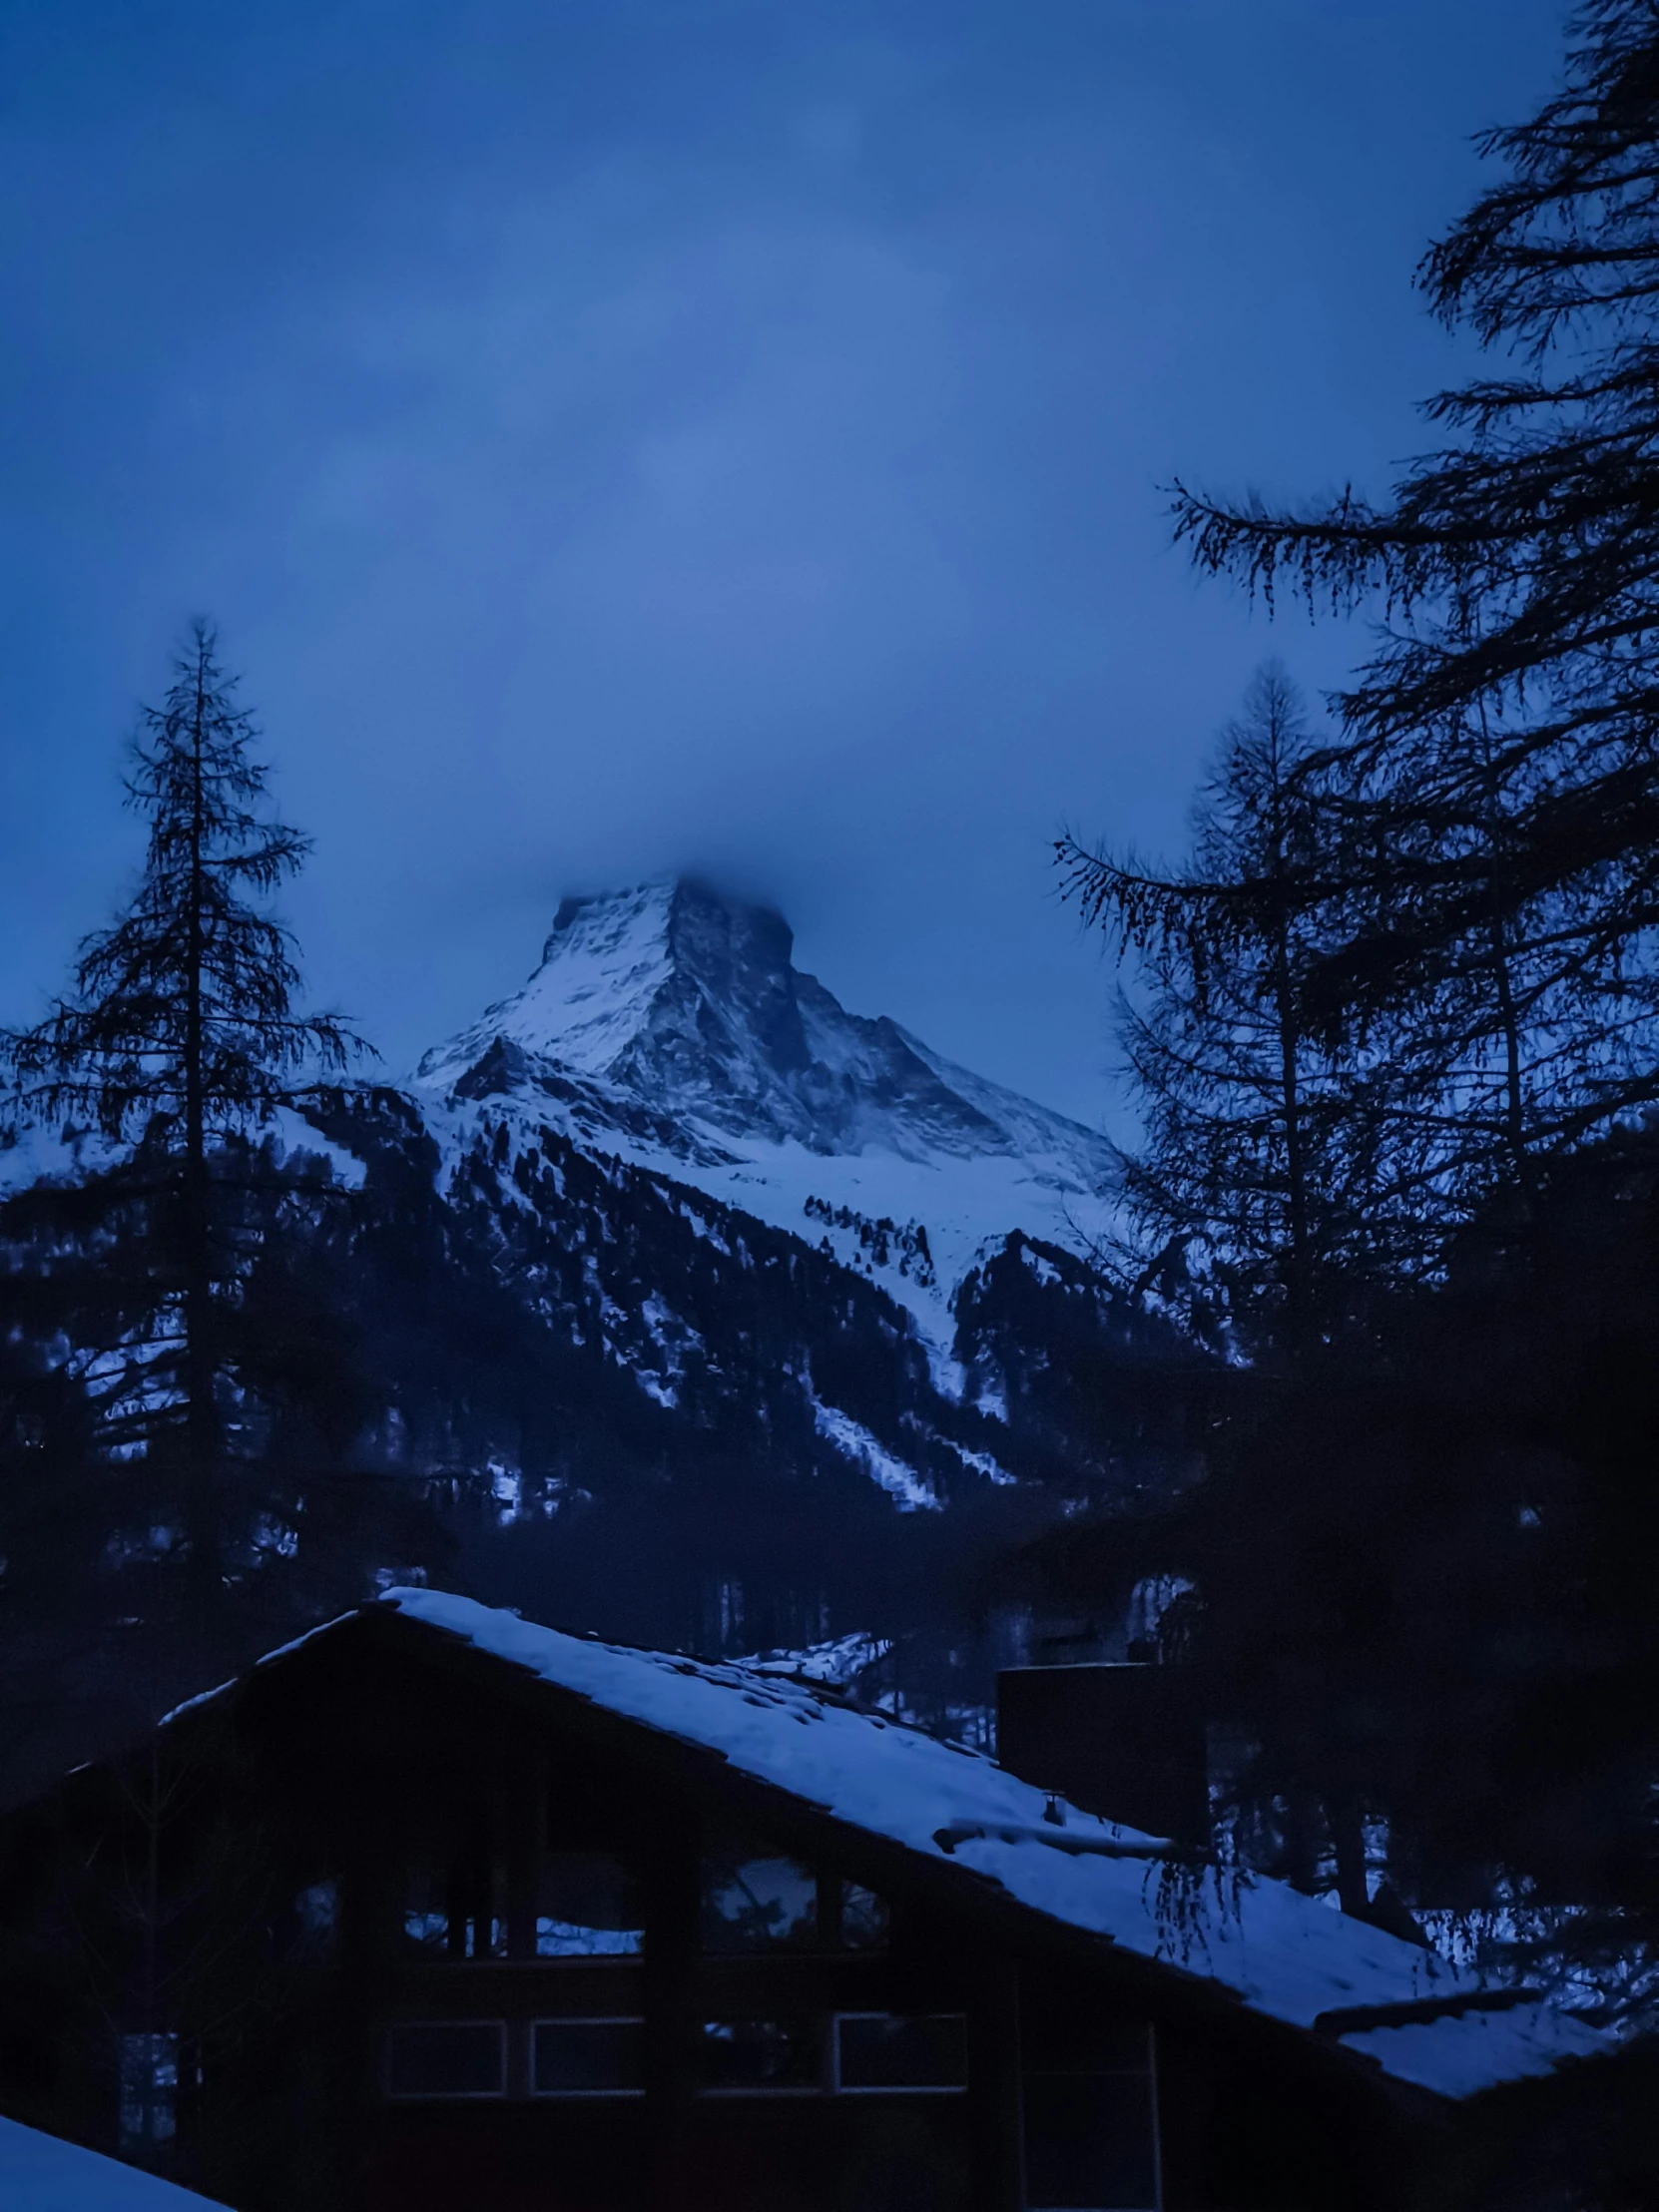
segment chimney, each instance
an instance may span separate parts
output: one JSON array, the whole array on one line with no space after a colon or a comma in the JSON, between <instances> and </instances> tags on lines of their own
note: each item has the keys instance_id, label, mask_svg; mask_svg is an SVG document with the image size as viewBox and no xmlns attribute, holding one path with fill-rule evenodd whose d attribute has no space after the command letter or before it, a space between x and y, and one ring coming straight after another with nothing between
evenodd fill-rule
<instances>
[{"instance_id":1,"label":"chimney","mask_svg":"<svg viewBox=\"0 0 1659 2212\"><path fill-rule=\"evenodd\" d=\"M1019 1778L1107 1819L1192 1846L1208 1846L1210 1833L1205 1725L1184 1669L1132 1662L1017 1667L998 1675L997 1740L999 1763Z\"/></svg>"}]
</instances>

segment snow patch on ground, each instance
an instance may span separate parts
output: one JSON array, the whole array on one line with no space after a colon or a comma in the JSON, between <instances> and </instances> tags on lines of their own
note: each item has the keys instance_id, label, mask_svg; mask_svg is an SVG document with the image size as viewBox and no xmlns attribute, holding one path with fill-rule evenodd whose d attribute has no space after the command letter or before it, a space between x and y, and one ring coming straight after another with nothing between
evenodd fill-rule
<instances>
[{"instance_id":1,"label":"snow patch on ground","mask_svg":"<svg viewBox=\"0 0 1659 2212\"><path fill-rule=\"evenodd\" d=\"M266 1126L274 1140L278 1163L284 1163L298 1154L319 1157L328 1163L335 1183L346 1189L361 1190L366 1178L366 1165L357 1156L317 1131L299 1114L288 1108L278 1108Z\"/></svg>"},{"instance_id":2,"label":"snow patch on ground","mask_svg":"<svg viewBox=\"0 0 1659 2212\"><path fill-rule=\"evenodd\" d=\"M951 1439L944 1439L966 1467L980 1474L997 1486L1012 1486L1017 1478L1001 1466L991 1454L969 1450Z\"/></svg>"},{"instance_id":3,"label":"snow patch on ground","mask_svg":"<svg viewBox=\"0 0 1659 2212\"><path fill-rule=\"evenodd\" d=\"M8 1134L11 1141L0 1143L0 1197L25 1189L39 1181L73 1179L112 1163L121 1154L97 1135L69 1142L60 1132L26 1120Z\"/></svg>"},{"instance_id":4,"label":"snow patch on ground","mask_svg":"<svg viewBox=\"0 0 1659 2212\"><path fill-rule=\"evenodd\" d=\"M916 1470L890 1452L874 1434L840 1409L824 1403L814 1392L811 1399L817 1431L893 1497L901 1510L939 1509L940 1501Z\"/></svg>"},{"instance_id":5,"label":"snow patch on ground","mask_svg":"<svg viewBox=\"0 0 1659 2212\"><path fill-rule=\"evenodd\" d=\"M61 1131L26 1121L15 1131L15 1141L0 1146L0 1197L45 1179L75 1181L111 1167L132 1155L132 1146L113 1143L97 1131L65 1136ZM251 1141L271 1140L279 1166L301 1154L327 1161L335 1183L352 1190L361 1189L367 1172L363 1160L312 1127L297 1111L280 1106L249 1129Z\"/></svg>"},{"instance_id":6,"label":"snow patch on ground","mask_svg":"<svg viewBox=\"0 0 1659 2212\"><path fill-rule=\"evenodd\" d=\"M982 1380L974 1399L975 1409L985 1416L1006 1425L1008 1417L1007 1403L1005 1386L999 1379L988 1377Z\"/></svg>"}]
</instances>

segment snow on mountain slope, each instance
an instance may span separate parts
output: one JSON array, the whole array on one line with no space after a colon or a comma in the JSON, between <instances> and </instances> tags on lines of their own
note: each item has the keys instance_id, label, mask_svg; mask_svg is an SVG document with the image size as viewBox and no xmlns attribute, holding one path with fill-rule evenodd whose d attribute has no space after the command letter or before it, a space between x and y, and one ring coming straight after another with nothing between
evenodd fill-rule
<instances>
[{"instance_id":1,"label":"snow on mountain slope","mask_svg":"<svg viewBox=\"0 0 1659 2212\"><path fill-rule=\"evenodd\" d=\"M130 1146L110 1139L97 1129L60 1128L43 1121L25 1118L0 1132L0 1200L42 1182L77 1183L107 1171L130 1156ZM365 1176L364 1162L346 1148L322 1136L315 1127L290 1107L279 1105L249 1126L249 1141L269 1146L275 1166L297 1165L301 1160L325 1161L336 1186L360 1190Z\"/></svg>"},{"instance_id":2,"label":"snow on mountain slope","mask_svg":"<svg viewBox=\"0 0 1659 2212\"><path fill-rule=\"evenodd\" d=\"M562 903L529 983L426 1056L407 1094L324 1090L248 1134L293 1196L268 1228L296 1269L322 1264L372 1363L384 1412L372 1446L392 1463L474 1476L501 1521L627 1514L645 1485L680 1484L687 1498L732 1493L741 1542L709 1515L706 1548L684 1563L688 1607L721 1578L770 1590L792 1558L772 1626L791 1639L820 1618L827 1573L858 1588L865 1509L930 1521L956 1503L1000 1514L994 1492L1022 1485L1071 1505L1157 1476L1160 1450L1120 1436L1099 1387L1103 1366L1163 1356L1085 1258L1108 1218L1109 1147L1091 1131L956 1066L890 1020L858 1018L793 963L791 930L778 914L675 879ZM94 1139L53 1142L29 1129L0 1151L0 1191L110 1164ZM750 1507L775 1486L790 1502L787 1537Z\"/></svg>"},{"instance_id":3,"label":"snow on mountain slope","mask_svg":"<svg viewBox=\"0 0 1659 2212\"><path fill-rule=\"evenodd\" d=\"M554 1126L579 1144L673 1176L832 1252L908 1307L930 1345L948 1346L950 1295L987 1246L1015 1230L1084 1253L1109 1225L1110 1146L1094 1132L954 1065L891 1021L849 1015L821 983L792 965L793 936L782 916L679 877L561 903L537 969L523 988L423 1058L414 1083L435 1133L465 1146L486 1116Z\"/></svg>"}]
</instances>

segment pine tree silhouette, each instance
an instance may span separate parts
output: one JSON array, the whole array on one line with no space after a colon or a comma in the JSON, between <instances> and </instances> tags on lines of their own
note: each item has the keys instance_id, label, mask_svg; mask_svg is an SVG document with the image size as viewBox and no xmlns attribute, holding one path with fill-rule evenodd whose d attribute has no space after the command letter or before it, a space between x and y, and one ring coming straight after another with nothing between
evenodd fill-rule
<instances>
[{"instance_id":1,"label":"pine tree silhouette","mask_svg":"<svg viewBox=\"0 0 1659 2212\"><path fill-rule=\"evenodd\" d=\"M93 1181L109 1200L142 1205L150 1284L160 1295L155 1336L126 1367L135 1391L106 1390L148 1450L183 1454L182 1512L193 1612L205 1627L218 1611L223 1576L220 1495L225 1470L223 1322L246 1258L237 1220L237 1183L223 1149L369 1049L335 1014L294 1011L299 978L290 935L263 902L302 865L310 840L263 812L269 772L251 753L258 731L219 658L215 627L195 621L162 705L144 710L127 783L128 803L149 822L144 876L126 913L81 944L72 987L40 1024L7 1040L22 1112L47 1126L92 1125L112 1147L138 1146L132 1167Z\"/></svg>"},{"instance_id":2,"label":"pine tree silhouette","mask_svg":"<svg viewBox=\"0 0 1659 2212\"><path fill-rule=\"evenodd\" d=\"M1593 0L1574 14L1564 87L1521 124L1482 133L1475 145L1506 171L1423 257L1417 280L1437 318L1501 357L1489 371L1428 398L1422 411L1442 441L1407 465L1380 502L1352 491L1296 510L1174 486L1175 531L1203 573L1232 576L1272 606L1277 594L1382 617L1373 651L1337 704L1352 786L1377 856L1373 891L1312 988L1327 1007L1414 1008L1431 996L1448 1024L1446 1057L1471 1069L1468 1124L1485 1117L1486 1144L1469 1148L1477 1197L1483 1170L1530 1179L1536 1157L1561 1153L1659 1101L1659 17L1651 0Z\"/></svg>"}]
</instances>

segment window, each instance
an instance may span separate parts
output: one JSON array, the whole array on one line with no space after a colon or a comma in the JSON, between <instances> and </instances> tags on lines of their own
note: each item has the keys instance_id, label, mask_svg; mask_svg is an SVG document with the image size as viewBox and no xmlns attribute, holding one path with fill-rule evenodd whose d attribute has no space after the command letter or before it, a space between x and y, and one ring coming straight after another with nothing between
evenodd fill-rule
<instances>
[{"instance_id":1,"label":"window","mask_svg":"<svg viewBox=\"0 0 1659 2212\"><path fill-rule=\"evenodd\" d=\"M634 2096L644 2093L643 2021L638 2018L605 2017L538 2021L533 2025L532 2086L534 2094L548 2096Z\"/></svg>"},{"instance_id":2,"label":"window","mask_svg":"<svg viewBox=\"0 0 1659 2212\"><path fill-rule=\"evenodd\" d=\"M702 2022L703 2085L706 2093L821 2092L823 2085L822 2045L816 2029L804 2022L763 2019L729 2019Z\"/></svg>"},{"instance_id":3,"label":"window","mask_svg":"<svg viewBox=\"0 0 1659 2212\"><path fill-rule=\"evenodd\" d=\"M339 1903L337 1885L330 1879L311 1884L297 1893L293 1906L292 1943L294 1956L308 1963L321 1964L333 1959L337 1945Z\"/></svg>"},{"instance_id":4,"label":"window","mask_svg":"<svg viewBox=\"0 0 1659 2212\"><path fill-rule=\"evenodd\" d=\"M765 1848L736 1843L705 1856L702 1919L705 1949L719 1953L750 1952L812 1945L818 1933L816 1870L790 1857L768 1854Z\"/></svg>"},{"instance_id":5,"label":"window","mask_svg":"<svg viewBox=\"0 0 1659 2212\"><path fill-rule=\"evenodd\" d=\"M404 1948L428 1957L472 1960L505 1957L507 1944L504 1878L500 1868L489 1864L422 1862L406 1870L402 1924Z\"/></svg>"},{"instance_id":6,"label":"window","mask_svg":"<svg viewBox=\"0 0 1659 2212\"><path fill-rule=\"evenodd\" d=\"M535 1950L538 1957L588 1957L638 1954L643 1947L643 1916L632 1880L622 1863L610 1854L592 1851L549 1851L543 1858L539 1872L535 1930Z\"/></svg>"},{"instance_id":7,"label":"window","mask_svg":"<svg viewBox=\"0 0 1659 2212\"><path fill-rule=\"evenodd\" d=\"M966 2018L962 2015L901 2015L868 2013L839 2015L834 2022L835 2088L842 2093L959 2092L967 2085Z\"/></svg>"},{"instance_id":8,"label":"window","mask_svg":"<svg viewBox=\"0 0 1659 2212\"><path fill-rule=\"evenodd\" d=\"M141 2153L172 2141L176 2132L176 2101L179 2071L179 2037L170 2033L127 2033L120 2037L120 2147L124 2153Z\"/></svg>"},{"instance_id":9,"label":"window","mask_svg":"<svg viewBox=\"0 0 1659 2212\"><path fill-rule=\"evenodd\" d=\"M1041 2212L1156 2212L1160 2199L1151 2029L1144 2024L1091 2021L1068 2005L1037 2014L1028 2006L1022 2022L1027 2203Z\"/></svg>"},{"instance_id":10,"label":"window","mask_svg":"<svg viewBox=\"0 0 1659 2212\"><path fill-rule=\"evenodd\" d=\"M406 1945L417 1950L438 1954L447 1954L449 1925L447 1876L440 1869L423 1866L408 1871L405 1881L402 1927Z\"/></svg>"},{"instance_id":11,"label":"window","mask_svg":"<svg viewBox=\"0 0 1659 2212\"><path fill-rule=\"evenodd\" d=\"M387 2059L387 2092L393 2097L497 2097L505 2094L505 2024L499 2021L417 2021L396 2023L389 2033Z\"/></svg>"},{"instance_id":12,"label":"window","mask_svg":"<svg viewBox=\"0 0 1659 2212\"><path fill-rule=\"evenodd\" d=\"M885 1900L873 1891L851 1882L844 1882L841 1889L840 1937L843 1947L855 1950L877 1950L885 1947L888 1934L888 1916Z\"/></svg>"}]
</instances>

